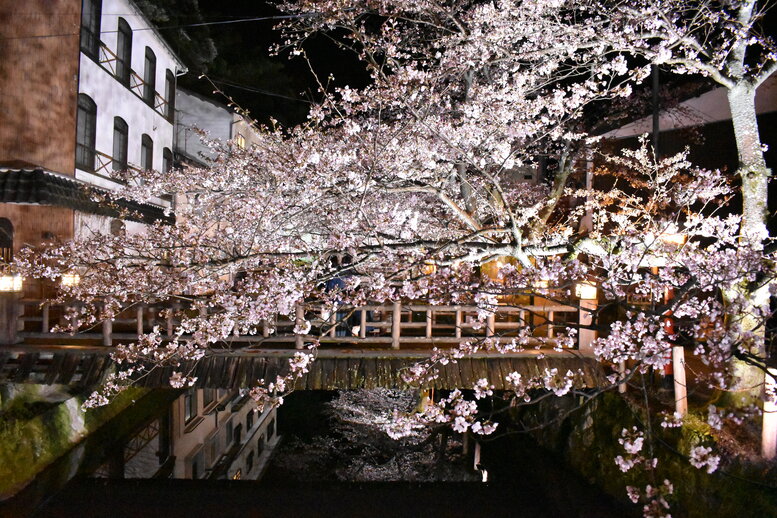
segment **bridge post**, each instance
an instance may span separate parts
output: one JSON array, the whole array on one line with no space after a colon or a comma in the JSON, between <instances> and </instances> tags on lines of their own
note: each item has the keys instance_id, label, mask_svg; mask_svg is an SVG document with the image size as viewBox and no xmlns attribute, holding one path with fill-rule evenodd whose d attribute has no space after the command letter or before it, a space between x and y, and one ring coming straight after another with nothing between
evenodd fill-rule
<instances>
[{"instance_id":1,"label":"bridge post","mask_svg":"<svg viewBox=\"0 0 777 518\"><path fill-rule=\"evenodd\" d=\"M136 309L136 332L139 336L143 334L144 330L143 316L144 310L144 306L141 302Z\"/></svg>"},{"instance_id":2,"label":"bridge post","mask_svg":"<svg viewBox=\"0 0 777 518\"><path fill-rule=\"evenodd\" d=\"M360 321L359 334L359 338L366 338L367 316L368 310L363 307L360 311Z\"/></svg>"},{"instance_id":3,"label":"bridge post","mask_svg":"<svg viewBox=\"0 0 777 518\"><path fill-rule=\"evenodd\" d=\"M594 356L594 353L592 344L598 336L596 330L588 328L593 322L593 315L597 308L597 299L581 299L579 303L579 317L578 348L581 354Z\"/></svg>"},{"instance_id":4,"label":"bridge post","mask_svg":"<svg viewBox=\"0 0 777 518\"><path fill-rule=\"evenodd\" d=\"M461 338L462 334L461 326L462 324L462 313L460 309L455 310L455 337L457 338Z\"/></svg>"},{"instance_id":5,"label":"bridge post","mask_svg":"<svg viewBox=\"0 0 777 518\"><path fill-rule=\"evenodd\" d=\"M766 397L763 408L762 437L762 455L766 460L771 460L777 457L777 391L777 380L777 369L773 368L769 368L765 378L765 383Z\"/></svg>"},{"instance_id":6,"label":"bridge post","mask_svg":"<svg viewBox=\"0 0 777 518\"><path fill-rule=\"evenodd\" d=\"M172 337L174 333L174 314L179 304L173 304L168 310L167 314L166 323L166 331L168 337Z\"/></svg>"},{"instance_id":7,"label":"bridge post","mask_svg":"<svg viewBox=\"0 0 777 518\"><path fill-rule=\"evenodd\" d=\"M41 333L49 333L51 328L50 323L50 305L48 301L43 303L42 308L42 314Z\"/></svg>"},{"instance_id":8,"label":"bridge post","mask_svg":"<svg viewBox=\"0 0 777 518\"><path fill-rule=\"evenodd\" d=\"M268 320L264 319L262 321L261 319L262 335L265 339L266 338L270 336L270 330Z\"/></svg>"},{"instance_id":9,"label":"bridge post","mask_svg":"<svg viewBox=\"0 0 777 518\"><path fill-rule=\"evenodd\" d=\"M304 319L304 306L301 304L296 304L295 309L295 349L304 349L304 340L303 336L299 331L302 327Z\"/></svg>"},{"instance_id":10,"label":"bridge post","mask_svg":"<svg viewBox=\"0 0 777 518\"><path fill-rule=\"evenodd\" d=\"M113 341L112 340L112 326L113 320L107 317L102 323L102 342L103 346L112 346Z\"/></svg>"},{"instance_id":11,"label":"bridge post","mask_svg":"<svg viewBox=\"0 0 777 518\"><path fill-rule=\"evenodd\" d=\"M393 303L392 310L392 349L400 349L401 320L401 305L398 301Z\"/></svg>"},{"instance_id":12,"label":"bridge post","mask_svg":"<svg viewBox=\"0 0 777 518\"><path fill-rule=\"evenodd\" d=\"M431 309L427 309L426 314L426 324L425 337L427 338L431 338L432 336L433 318L433 312Z\"/></svg>"},{"instance_id":13,"label":"bridge post","mask_svg":"<svg viewBox=\"0 0 777 518\"><path fill-rule=\"evenodd\" d=\"M682 346L672 346L672 360L674 376L674 388L676 412L682 416L686 415L688 410L686 377L684 355L684 350Z\"/></svg>"},{"instance_id":14,"label":"bridge post","mask_svg":"<svg viewBox=\"0 0 777 518\"><path fill-rule=\"evenodd\" d=\"M495 333L495 314L492 310L487 317L486 326L486 337L493 337Z\"/></svg>"},{"instance_id":15,"label":"bridge post","mask_svg":"<svg viewBox=\"0 0 777 518\"><path fill-rule=\"evenodd\" d=\"M0 295L0 344L5 345L15 344L19 341L17 333L19 328L20 306L19 300L21 297L21 292L2 292Z\"/></svg>"}]
</instances>

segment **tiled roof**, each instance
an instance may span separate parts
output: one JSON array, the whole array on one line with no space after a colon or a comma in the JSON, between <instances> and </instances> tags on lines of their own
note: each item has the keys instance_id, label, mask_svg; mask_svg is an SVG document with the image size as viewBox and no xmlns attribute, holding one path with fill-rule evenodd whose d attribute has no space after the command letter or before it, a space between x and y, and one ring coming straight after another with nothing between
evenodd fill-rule
<instances>
[{"instance_id":1,"label":"tiled roof","mask_svg":"<svg viewBox=\"0 0 777 518\"><path fill-rule=\"evenodd\" d=\"M105 189L93 186L70 177L37 168L32 169L0 167L0 202L9 203L52 205L65 207L89 213L121 218L150 224L155 221L172 222L174 217L164 215L164 208L157 205L137 202L123 199L108 201L98 201L94 199L109 192Z\"/></svg>"}]
</instances>

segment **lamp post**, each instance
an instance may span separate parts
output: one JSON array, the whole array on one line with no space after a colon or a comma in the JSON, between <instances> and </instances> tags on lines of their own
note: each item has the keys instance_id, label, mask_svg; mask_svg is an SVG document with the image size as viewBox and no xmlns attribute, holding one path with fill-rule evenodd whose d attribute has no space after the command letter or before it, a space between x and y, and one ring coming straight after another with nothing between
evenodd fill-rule
<instances>
[{"instance_id":1,"label":"lamp post","mask_svg":"<svg viewBox=\"0 0 777 518\"><path fill-rule=\"evenodd\" d=\"M18 320L20 315L18 300L19 302L23 288L23 279L20 275L5 274L0 277L0 344L5 345L9 345L17 343Z\"/></svg>"}]
</instances>

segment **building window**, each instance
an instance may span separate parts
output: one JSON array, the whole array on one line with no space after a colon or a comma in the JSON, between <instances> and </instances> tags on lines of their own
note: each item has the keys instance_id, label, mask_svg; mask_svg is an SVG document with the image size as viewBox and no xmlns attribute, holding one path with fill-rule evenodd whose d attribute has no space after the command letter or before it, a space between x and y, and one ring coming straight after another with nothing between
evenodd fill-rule
<instances>
[{"instance_id":1,"label":"building window","mask_svg":"<svg viewBox=\"0 0 777 518\"><path fill-rule=\"evenodd\" d=\"M190 421L197 416L197 404L196 389L190 389L184 396L184 421L188 423Z\"/></svg>"},{"instance_id":2,"label":"building window","mask_svg":"<svg viewBox=\"0 0 777 518\"><path fill-rule=\"evenodd\" d=\"M127 170L128 141L128 125L121 117L114 117L113 146L113 170L118 171Z\"/></svg>"},{"instance_id":3,"label":"building window","mask_svg":"<svg viewBox=\"0 0 777 518\"><path fill-rule=\"evenodd\" d=\"M0 258L5 264L9 264L13 258L13 235L14 231L12 222L6 218L0 218Z\"/></svg>"},{"instance_id":4,"label":"building window","mask_svg":"<svg viewBox=\"0 0 777 518\"><path fill-rule=\"evenodd\" d=\"M201 449L194 457L192 460L191 469L191 478L196 479L200 478L204 472L203 453Z\"/></svg>"},{"instance_id":5,"label":"building window","mask_svg":"<svg viewBox=\"0 0 777 518\"><path fill-rule=\"evenodd\" d=\"M145 52L144 79L143 98L150 106L154 107L155 99L156 77L156 57L153 51L148 47L146 47Z\"/></svg>"},{"instance_id":6,"label":"building window","mask_svg":"<svg viewBox=\"0 0 777 518\"><path fill-rule=\"evenodd\" d=\"M174 117L175 105L175 77L173 73L169 70L166 70L165 97L167 103L166 108L166 117L172 121Z\"/></svg>"},{"instance_id":7,"label":"building window","mask_svg":"<svg viewBox=\"0 0 777 518\"><path fill-rule=\"evenodd\" d=\"M267 432L268 440L270 440L274 437L275 433L275 420L274 418L269 422Z\"/></svg>"},{"instance_id":8,"label":"building window","mask_svg":"<svg viewBox=\"0 0 777 518\"><path fill-rule=\"evenodd\" d=\"M246 472L249 473L251 472L254 464L254 452L252 449L249 454L247 458L246 467Z\"/></svg>"},{"instance_id":9,"label":"building window","mask_svg":"<svg viewBox=\"0 0 777 518\"><path fill-rule=\"evenodd\" d=\"M100 34L101 0L83 0L82 5L80 43L82 52L97 60L99 56Z\"/></svg>"},{"instance_id":10,"label":"building window","mask_svg":"<svg viewBox=\"0 0 777 518\"><path fill-rule=\"evenodd\" d=\"M153 167L153 140L147 134L143 134L141 138L141 170L151 170Z\"/></svg>"},{"instance_id":11,"label":"building window","mask_svg":"<svg viewBox=\"0 0 777 518\"><path fill-rule=\"evenodd\" d=\"M227 422L225 429L225 449L228 449L231 445L233 441L233 424L231 420Z\"/></svg>"},{"instance_id":12,"label":"building window","mask_svg":"<svg viewBox=\"0 0 777 518\"><path fill-rule=\"evenodd\" d=\"M246 431L247 433L252 429L254 421L254 411L252 410L250 411L249 411L246 417Z\"/></svg>"},{"instance_id":13,"label":"building window","mask_svg":"<svg viewBox=\"0 0 777 518\"><path fill-rule=\"evenodd\" d=\"M119 18L118 23L117 46L117 56L116 75L117 79L125 85L129 85L130 81L131 67L132 37L132 30L128 23L123 18Z\"/></svg>"},{"instance_id":14,"label":"building window","mask_svg":"<svg viewBox=\"0 0 777 518\"><path fill-rule=\"evenodd\" d=\"M246 141L244 136L242 134L238 133L235 138L235 141L238 147L242 149L245 149L246 145Z\"/></svg>"},{"instance_id":15,"label":"building window","mask_svg":"<svg viewBox=\"0 0 777 518\"><path fill-rule=\"evenodd\" d=\"M261 454L264 449L265 441L265 437L263 433L259 438L257 442L257 455L261 455Z\"/></svg>"},{"instance_id":16,"label":"building window","mask_svg":"<svg viewBox=\"0 0 777 518\"><path fill-rule=\"evenodd\" d=\"M237 425L234 429L234 442L239 444L241 442L242 438L242 423Z\"/></svg>"},{"instance_id":17,"label":"building window","mask_svg":"<svg viewBox=\"0 0 777 518\"><path fill-rule=\"evenodd\" d=\"M214 402L216 394L216 390L211 388L204 388L203 391L203 403L204 407L208 407Z\"/></svg>"},{"instance_id":18,"label":"building window","mask_svg":"<svg viewBox=\"0 0 777 518\"><path fill-rule=\"evenodd\" d=\"M76 167L85 170L90 171L94 171L95 157L96 121L97 107L93 100L88 96L84 94L79 94L78 98L77 119Z\"/></svg>"},{"instance_id":19,"label":"building window","mask_svg":"<svg viewBox=\"0 0 777 518\"><path fill-rule=\"evenodd\" d=\"M171 171L173 163L173 158L171 150L168 148L163 148L162 159L163 159L162 166L162 172L167 173Z\"/></svg>"}]
</instances>

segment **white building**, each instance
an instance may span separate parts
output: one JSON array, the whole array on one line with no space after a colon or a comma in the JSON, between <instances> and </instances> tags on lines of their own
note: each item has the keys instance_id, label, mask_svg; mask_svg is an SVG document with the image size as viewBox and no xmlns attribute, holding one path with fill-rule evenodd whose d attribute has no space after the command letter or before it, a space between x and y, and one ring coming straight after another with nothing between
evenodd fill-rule
<instances>
[{"instance_id":1,"label":"white building","mask_svg":"<svg viewBox=\"0 0 777 518\"><path fill-rule=\"evenodd\" d=\"M129 166L144 169L164 170L172 166L173 130L176 77L186 72L186 68L154 27L131 0L83 0L80 47L76 149L76 178L109 188L114 187L115 181L109 178L111 170L125 169Z\"/></svg>"},{"instance_id":2,"label":"white building","mask_svg":"<svg viewBox=\"0 0 777 518\"><path fill-rule=\"evenodd\" d=\"M258 135L250 120L223 104L183 89L177 89L175 103L176 116L175 127L175 153L180 160L199 165L206 165L207 160L215 156L214 152L203 143L203 136L210 140L217 140L223 142L233 139L238 146L245 147L257 142Z\"/></svg>"},{"instance_id":3,"label":"white building","mask_svg":"<svg viewBox=\"0 0 777 518\"><path fill-rule=\"evenodd\" d=\"M126 201L127 214L92 202L86 192L92 188L114 190L122 184L110 175L119 170L165 169L172 164L174 106L176 77L186 72L186 67L132 0L25 0L0 0L0 11L4 15L3 38L0 42L0 192L4 203L0 203L0 227L3 233L4 258L9 259L23 246L87 236L91 232L108 232L124 226L129 232L137 232L153 221L170 219L163 212L171 201L158 198L144 204Z\"/></svg>"},{"instance_id":4,"label":"white building","mask_svg":"<svg viewBox=\"0 0 777 518\"><path fill-rule=\"evenodd\" d=\"M277 432L277 412L273 408L260 413L248 396L232 391L212 389L191 389L173 403L171 418L172 426L171 433L174 460L173 478L205 478L256 479L260 478L279 439Z\"/></svg>"}]
</instances>

